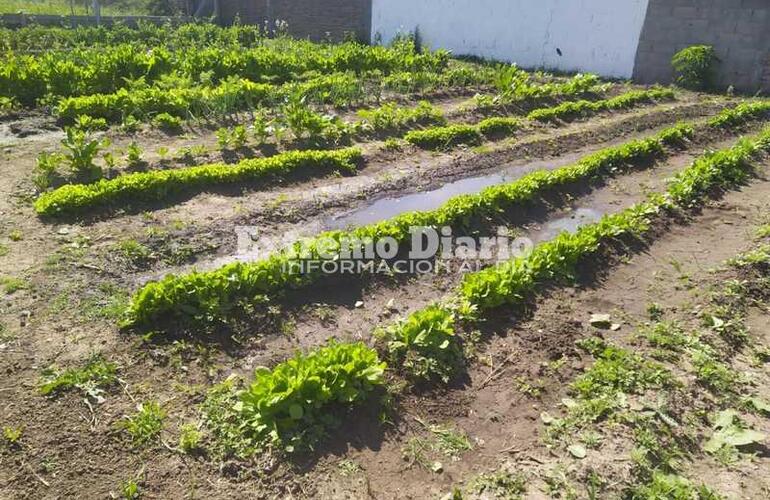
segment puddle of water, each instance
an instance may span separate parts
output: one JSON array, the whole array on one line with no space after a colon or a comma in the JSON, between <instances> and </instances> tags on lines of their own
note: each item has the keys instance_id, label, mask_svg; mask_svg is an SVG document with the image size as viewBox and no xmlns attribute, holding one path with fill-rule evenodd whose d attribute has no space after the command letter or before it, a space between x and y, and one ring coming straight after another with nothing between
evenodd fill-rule
<instances>
[{"instance_id":1,"label":"puddle of water","mask_svg":"<svg viewBox=\"0 0 770 500\"><path fill-rule=\"evenodd\" d=\"M434 190L415 193L397 197L389 197L380 199L353 211L326 219L323 223L325 229L332 230L353 228L379 222L411 211L423 211L437 209L453 197L465 194L476 194L488 187L512 182L532 172L539 170L553 170L570 164L574 162L576 154L555 159L505 166L500 170L488 175L466 178L446 184Z\"/></svg>"},{"instance_id":2,"label":"puddle of water","mask_svg":"<svg viewBox=\"0 0 770 500\"><path fill-rule=\"evenodd\" d=\"M583 226L592 224L598 222L608 211L595 208L588 208L583 207L575 209L566 216L550 220L544 225L538 229L531 232L527 235L535 245L556 238L560 233L564 232L575 233Z\"/></svg>"}]
</instances>

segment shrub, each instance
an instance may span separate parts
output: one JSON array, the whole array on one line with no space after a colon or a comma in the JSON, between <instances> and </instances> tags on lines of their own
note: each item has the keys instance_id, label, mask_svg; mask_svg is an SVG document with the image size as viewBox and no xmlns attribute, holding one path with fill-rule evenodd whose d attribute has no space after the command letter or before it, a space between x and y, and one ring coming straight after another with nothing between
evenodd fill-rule
<instances>
[{"instance_id":1,"label":"shrub","mask_svg":"<svg viewBox=\"0 0 770 500\"><path fill-rule=\"evenodd\" d=\"M676 82L683 87L693 90L707 90L714 87L716 67L719 61L712 46L699 45L688 47L675 54L672 59L672 65L676 74Z\"/></svg>"}]
</instances>

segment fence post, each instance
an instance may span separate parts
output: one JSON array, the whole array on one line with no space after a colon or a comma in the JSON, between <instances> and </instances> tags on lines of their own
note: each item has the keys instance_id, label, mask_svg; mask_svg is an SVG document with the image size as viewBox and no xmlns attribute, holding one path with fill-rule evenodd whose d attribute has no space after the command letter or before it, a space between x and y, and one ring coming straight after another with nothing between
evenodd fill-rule
<instances>
[{"instance_id":1,"label":"fence post","mask_svg":"<svg viewBox=\"0 0 770 500\"><path fill-rule=\"evenodd\" d=\"M100 4L99 0L93 0L93 2L92 6L94 14L96 21L96 25L100 27L101 21L101 17Z\"/></svg>"}]
</instances>

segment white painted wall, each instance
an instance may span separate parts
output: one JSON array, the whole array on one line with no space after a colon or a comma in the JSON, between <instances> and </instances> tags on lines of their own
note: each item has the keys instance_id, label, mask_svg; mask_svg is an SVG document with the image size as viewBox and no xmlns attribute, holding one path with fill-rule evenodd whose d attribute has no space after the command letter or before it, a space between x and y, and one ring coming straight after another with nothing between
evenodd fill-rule
<instances>
[{"instance_id":1,"label":"white painted wall","mask_svg":"<svg viewBox=\"0 0 770 500\"><path fill-rule=\"evenodd\" d=\"M513 62L524 68L543 68L597 73L602 76L630 78L649 0L373 0L372 23L372 39L379 34L386 43L400 32L413 32L418 25L423 39L432 49L447 48L457 55L475 55L498 60ZM557 47L561 50L562 56L557 55Z\"/></svg>"}]
</instances>

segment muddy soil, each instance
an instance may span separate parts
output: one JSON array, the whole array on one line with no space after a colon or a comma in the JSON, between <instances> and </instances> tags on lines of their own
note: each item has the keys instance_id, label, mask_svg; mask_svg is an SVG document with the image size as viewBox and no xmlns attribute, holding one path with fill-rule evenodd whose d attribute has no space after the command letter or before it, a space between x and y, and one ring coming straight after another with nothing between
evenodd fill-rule
<instances>
[{"instance_id":1,"label":"muddy soil","mask_svg":"<svg viewBox=\"0 0 770 500\"><path fill-rule=\"evenodd\" d=\"M636 325L644 322L650 301L686 316L713 274L709 270L753 244L753 231L770 214L770 182L763 176L671 224L649 241L645 250L607 262L607 271L572 288L555 290L535 301L528 315L503 312L486 326L466 379L448 388L431 392L403 392L397 399L397 417L391 425L373 426L376 417L361 409L313 455L286 462L219 463L204 455L185 455L175 451L180 425L199 420L198 406L211 386L233 374L248 377L255 366L275 364L297 350L321 344L328 338L369 340L374 329L449 293L461 277L452 275L355 281L342 287L310 289L305 296L290 297L276 323L254 325L249 333L216 343L194 341L145 342L140 336L118 331L112 305L120 305L139 283L158 275L233 254L235 225L258 225L271 235L366 208L380 197L395 197L438 189L455 181L499 173L506 168L562 164L606 146L647 135L678 120L709 116L728 104L729 100L708 101L696 96L677 102L535 131L507 142L436 155L407 150L376 158L355 178L311 180L300 184L231 195L205 193L174 206L83 221L42 222L32 214L30 180L36 152L54 146L59 138L43 118L23 117L19 130L42 131L16 140L2 152L0 188L0 277L21 279L24 286L12 292L0 289L0 426L23 429L18 445L0 444L0 498L119 498L124 481L136 480L144 498L438 498L481 474L509 467L527 474L527 494L534 498L548 496L552 468L564 465L572 482L588 465L619 482L628 477L628 442L610 442L578 464L562 450L543 447L541 411L557 412L567 386L592 361L575 347L575 340L597 334L587 321L592 313L609 313L620 322L620 330L601 334L623 346ZM664 187L666 179L707 148L726 147L736 137L712 137L649 168L636 170L560 200L549 200L507 221L511 228L540 241L623 208ZM45 398L38 389L43 368L80 366L94 352L118 363L120 379L98 404L76 392ZM734 497L762 498L770 471L766 454L724 468L702 457L692 463L688 475ZM473 449L452 457L430 456L442 465L439 473L403 457L404 446L428 433L424 423L446 424L467 434ZM132 446L118 424L144 401L158 401L168 413L161 442L138 448ZM128 239L144 242L158 255L139 268L121 258L115 246ZM752 334L765 344L770 337L765 314L757 310L751 318ZM767 372L747 364L766 400L770 395ZM148 151L169 140L144 138ZM754 422L764 432L770 431L766 420ZM331 188L337 195L321 197L320 193Z\"/></svg>"}]
</instances>

